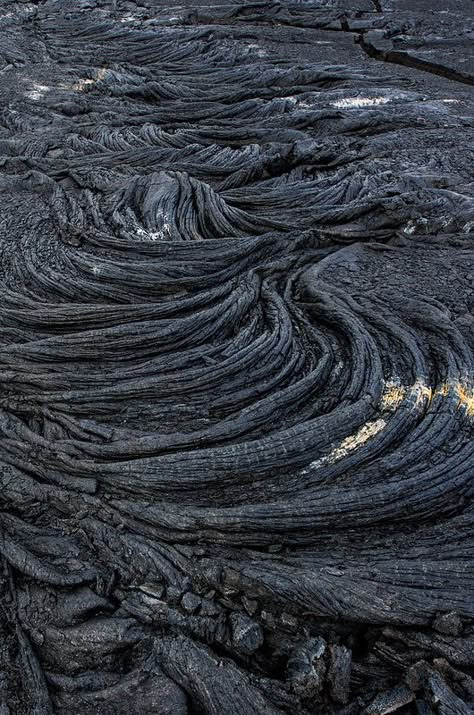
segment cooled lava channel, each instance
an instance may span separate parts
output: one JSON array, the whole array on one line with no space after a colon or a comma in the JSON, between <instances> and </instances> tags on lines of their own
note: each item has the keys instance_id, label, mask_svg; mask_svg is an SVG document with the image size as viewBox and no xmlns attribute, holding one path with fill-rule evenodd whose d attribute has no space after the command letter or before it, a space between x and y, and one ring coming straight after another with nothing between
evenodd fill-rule
<instances>
[{"instance_id":1,"label":"cooled lava channel","mask_svg":"<svg viewBox=\"0 0 474 715\"><path fill-rule=\"evenodd\" d=\"M473 504L474 352L473 46L474 28L468 1L348 0L184 3L175 6L157 0L1 0L0 16L0 715L388 715L470 715L474 698Z\"/></svg>"}]
</instances>

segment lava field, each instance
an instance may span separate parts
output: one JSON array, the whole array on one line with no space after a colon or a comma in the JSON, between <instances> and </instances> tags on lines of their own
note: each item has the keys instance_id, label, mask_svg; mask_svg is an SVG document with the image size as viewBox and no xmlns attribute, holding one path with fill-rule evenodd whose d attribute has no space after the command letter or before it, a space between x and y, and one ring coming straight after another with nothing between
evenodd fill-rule
<instances>
[{"instance_id":1,"label":"lava field","mask_svg":"<svg viewBox=\"0 0 474 715\"><path fill-rule=\"evenodd\" d=\"M156 0L0 0L0 715L472 715L474 707L474 244L474 4L468 0L273 0L254 1L193 0L177 5Z\"/></svg>"}]
</instances>

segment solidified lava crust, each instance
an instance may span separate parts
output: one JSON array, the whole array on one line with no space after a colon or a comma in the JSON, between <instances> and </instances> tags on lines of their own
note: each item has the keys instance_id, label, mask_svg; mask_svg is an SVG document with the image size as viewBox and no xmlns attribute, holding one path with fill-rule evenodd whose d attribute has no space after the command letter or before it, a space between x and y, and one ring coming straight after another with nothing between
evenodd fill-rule
<instances>
[{"instance_id":1,"label":"solidified lava crust","mask_svg":"<svg viewBox=\"0 0 474 715\"><path fill-rule=\"evenodd\" d=\"M213 0L174 5L154 0L1 0L0 22L0 715L388 715L470 715L474 698L473 508L474 428L473 63L471 54L474 26L467 1L352 0L228 2Z\"/></svg>"}]
</instances>

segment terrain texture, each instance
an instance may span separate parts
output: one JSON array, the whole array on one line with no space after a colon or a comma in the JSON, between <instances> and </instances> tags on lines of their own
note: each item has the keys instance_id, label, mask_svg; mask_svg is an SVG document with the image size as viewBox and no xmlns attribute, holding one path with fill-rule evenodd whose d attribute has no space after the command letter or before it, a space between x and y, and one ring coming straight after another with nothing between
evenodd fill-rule
<instances>
[{"instance_id":1,"label":"terrain texture","mask_svg":"<svg viewBox=\"0 0 474 715\"><path fill-rule=\"evenodd\" d=\"M474 377L473 23L470 0L346 0L188 3L174 6L155 0L51 0L28 2L1 0L0 19L0 715L77 715L470 715L474 697L473 561Z\"/></svg>"}]
</instances>

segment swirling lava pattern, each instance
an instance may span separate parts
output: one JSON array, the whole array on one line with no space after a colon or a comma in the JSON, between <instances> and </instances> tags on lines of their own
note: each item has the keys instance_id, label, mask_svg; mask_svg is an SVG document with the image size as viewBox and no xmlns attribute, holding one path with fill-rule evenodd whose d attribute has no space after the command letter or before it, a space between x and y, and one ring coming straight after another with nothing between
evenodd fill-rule
<instances>
[{"instance_id":1,"label":"swirling lava pattern","mask_svg":"<svg viewBox=\"0 0 474 715\"><path fill-rule=\"evenodd\" d=\"M118 713L264 715L280 713L468 715L473 694L472 479L474 464L473 198L467 144L472 106L464 85L372 61L352 43L352 27L364 32L390 21L370 3L263 3L168 10L161 2L5 2L0 14L0 191L0 384L0 549L2 569L0 712L5 713Z\"/></svg>"}]
</instances>

